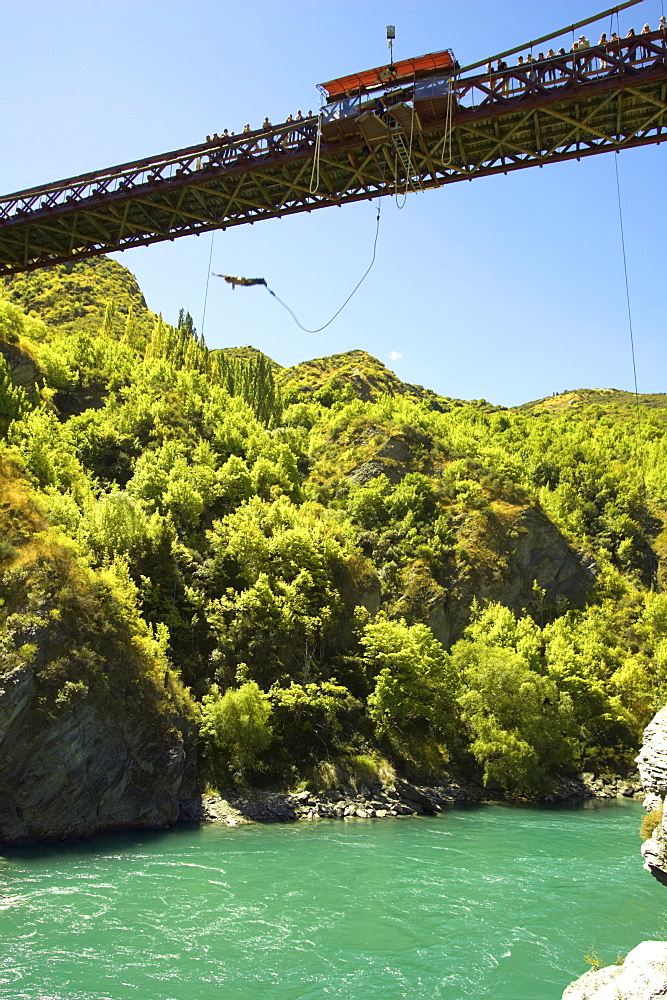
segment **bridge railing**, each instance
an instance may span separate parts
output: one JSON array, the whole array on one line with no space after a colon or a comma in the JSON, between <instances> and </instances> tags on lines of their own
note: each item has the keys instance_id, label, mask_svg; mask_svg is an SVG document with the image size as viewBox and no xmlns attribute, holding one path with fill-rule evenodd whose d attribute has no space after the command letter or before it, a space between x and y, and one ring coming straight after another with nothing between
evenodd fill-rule
<instances>
[{"instance_id":1,"label":"bridge railing","mask_svg":"<svg viewBox=\"0 0 667 1000\"><path fill-rule=\"evenodd\" d=\"M121 165L55 183L0 197L0 220L19 221L42 211L52 213L60 208L67 211L74 205L104 198L124 197L127 192L137 188L144 188L169 182L181 183L191 177L218 173L222 169L248 165L276 155L309 150L314 146L317 133L317 117L306 119L240 135L226 140L203 144L169 154Z\"/></svg>"},{"instance_id":2,"label":"bridge railing","mask_svg":"<svg viewBox=\"0 0 667 1000\"><path fill-rule=\"evenodd\" d=\"M0 224L22 223L43 213L50 216L106 201L123 200L132 190L152 191L164 186L179 186L196 177L208 183L223 172L243 169L292 154L310 155L316 143L318 119L314 116L308 118L180 150L0 197ZM453 95L455 127L457 111L492 111L518 99L554 94L570 86L637 75L654 66L667 67L667 40L665 31L656 31L544 60L461 78L430 78L416 83L409 98L419 101L447 93ZM355 115L359 101L349 99L348 114ZM344 115L342 106L337 113ZM401 100L407 99L403 90Z\"/></svg>"},{"instance_id":3,"label":"bridge railing","mask_svg":"<svg viewBox=\"0 0 667 1000\"><path fill-rule=\"evenodd\" d=\"M509 67L505 70L495 70L473 77L457 79L454 83L453 88L458 106L476 110L490 109L518 97L547 94L571 85L600 80L610 80L622 75L635 74L656 65L667 65L667 32L660 31L628 37L603 45L598 45L546 59Z\"/></svg>"}]
</instances>

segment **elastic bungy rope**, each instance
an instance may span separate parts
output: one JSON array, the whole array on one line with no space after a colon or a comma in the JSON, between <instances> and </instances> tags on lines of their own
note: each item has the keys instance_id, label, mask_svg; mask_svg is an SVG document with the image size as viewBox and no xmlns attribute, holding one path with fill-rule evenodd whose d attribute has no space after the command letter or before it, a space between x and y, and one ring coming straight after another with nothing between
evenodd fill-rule
<instances>
[{"instance_id":1,"label":"elastic bungy rope","mask_svg":"<svg viewBox=\"0 0 667 1000\"><path fill-rule=\"evenodd\" d=\"M379 232L381 208L381 201L378 200L377 216L376 221L376 229L373 247L372 259L367 269L348 297L330 319L323 325L315 329L306 328L299 320L291 308L270 288L266 286L269 293L292 317L297 326L304 332L311 334L319 333L328 327L337 318L354 296L365 280L375 264Z\"/></svg>"},{"instance_id":2,"label":"elastic bungy rope","mask_svg":"<svg viewBox=\"0 0 667 1000\"><path fill-rule=\"evenodd\" d=\"M313 163L309 188L310 194L315 194L319 188L320 178L320 154L322 129L322 110L318 117L317 135L316 138ZM316 184L313 185L314 179Z\"/></svg>"},{"instance_id":3,"label":"elastic bungy rope","mask_svg":"<svg viewBox=\"0 0 667 1000\"><path fill-rule=\"evenodd\" d=\"M454 94L452 78L450 77L448 81L448 89L447 93L448 97L447 106L445 113L445 121L444 136L441 143L438 143L437 150L442 144L442 161L444 166L450 166L452 162L452 143L453 121L453 110ZM449 151L447 160L444 159L446 152L448 141L449 143Z\"/></svg>"},{"instance_id":4,"label":"elastic bungy rope","mask_svg":"<svg viewBox=\"0 0 667 1000\"><path fill-rule=\"evenodd\" d=\"M448 97L445 127L445 141L443 145L443 158L448 139L449 146L447 166L451 166L452 162L453 123L453 112L454 96L453 81L451 76L448 81Z\"/></svg>"},{"instance_id":5,"label":"elastic bungy rope","mask_svg":"<svg viewBox=\"0 0 667 1000\"><path fill-rule=\"evenodd\" d=\"M416 113L415 104L415 95L414 91L416 86L416 79L413 79L413 97L411 123L409 147L408 152L408 165L411 171L413 167L412 157L415 117ZM399 194L396 190L396 206L400 211L404 208L407 201L408 189L410 185L416 194L416 190L410 174L406 172L405 189L403 193L403 203L399 205L398 200ZM419 178L420 187L423 191L423 184Z\"/></svg>"}]
</instances>

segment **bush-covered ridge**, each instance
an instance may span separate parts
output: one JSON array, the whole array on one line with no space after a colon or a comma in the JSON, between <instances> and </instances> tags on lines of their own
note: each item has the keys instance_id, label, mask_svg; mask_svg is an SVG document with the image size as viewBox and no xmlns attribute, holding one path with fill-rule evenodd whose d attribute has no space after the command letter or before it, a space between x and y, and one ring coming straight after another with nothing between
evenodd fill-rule
<instances>
[{"instance_id":1,"label":"bush-covered ridge","mask_svg":"<svg viewBox=\"0 0 667 1000\"><path fill-rule=\"evenodd\" d=\"M251 348L209 352L186 314L172 327L142 308L127 271L105 259L24 277L0 308L0 419L4 473L34 496L45 532L56 532L84 573L125 581L117 595L138 633L156 637L173 673L192 691L182 710L200 728L206 780L217 785L247 781L287 786L365 754L383 760L410 778L477 775L512 794L541 795L557 775L580 769L621 770L630 765L643 726L663 699L662 677L667 657L667 599L663 593L667 487L664 408L651 396L638 423L626 417L631 400L580 390L574 406L537 405L510 410L445 398L405 383L361 350L284 369ZM4 604L0 609L5 672L22 664L23 635L32 613L12 556L3 567ZM45 696L48 705L67 701L66 683L87 683L84 669L80 678L63 677ZM90 287L83 314L77 299L83 281ZM47 655L40 669L59 678ZM108 297L110 274L120 300ZM17 516L9 499L4 508L8 520Z\"/></svg>"}]
</instances>

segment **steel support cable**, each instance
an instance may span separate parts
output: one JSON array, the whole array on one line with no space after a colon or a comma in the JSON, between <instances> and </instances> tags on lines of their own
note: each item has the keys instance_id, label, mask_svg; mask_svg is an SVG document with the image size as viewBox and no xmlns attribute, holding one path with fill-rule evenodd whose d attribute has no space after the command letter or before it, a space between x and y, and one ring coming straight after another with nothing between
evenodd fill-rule
<instances>
[{"instance_id":1,"label":"steel support cable","mask_svg":"<svg viewBox=\"0 0 667 1000\"><path fill-rule=\"evenodd\" d=\"M206 313L211 271L212 258L216 229L214 228L211 233L210 247L204 298L202 314L201 331L202 338L204 337L204 333ZM222 167L220 167L220 171L218 179L218 183L216 193L216 200L219 204L219 199L222 176ZM215 212L214 223L217 224L219 207Z\"/></svg>"},{"instance_id":2,"label":"steel support cable","mask_svg":"<svg viewBox=\"0 0 667 1000\"><path fill-rule=\"evenodd\" d=\"M206 313L211 271L212 258L215 234L216 230L214 229L211 233L210 249L209 256L206 281L202 314L201 329L201 336L203 337L204 333Z\"/></svg>"},{"instance_id":3,"label":"steel support cable","mask_svg":"<svg viewBox=\"0 0 667 1000\"><path fill-rule=\"evenodd\" d=\"M637 426L637 441L636 456L641 476L642 491L645 499L646 493L645 472L640 439L641 423L641 411L639 399L633 324L627 262L622 201L618 160L620 149L617 134L614 155L615 176L621 245L624 274L625 292L634 386L636 420ZM612 85L611 74L608 73L609 108L610 114L610 135L614 136L614 113L612 101ZM620 39L620 25L619 12L616 11L617 34ZM613 33L613 24L614 12L610 18L610 38Z\"/></svg>"},{"instance_id":4,"label":"steel support cable","mask_svg":"<svg viewBox=\"0 0 667 1000\"><path fill-rule=\"evenodd\" d=\"M644 500L646 500L646 486L644 462L640 436L641 430L641 411L639 399L633 324L628 274L621 192L618 164L618 150L614 155L615 172L619 219L624 275L629 335L633 371L637 434L636 458L640 469L642 490Z\"/></svg>"}]
</instances>

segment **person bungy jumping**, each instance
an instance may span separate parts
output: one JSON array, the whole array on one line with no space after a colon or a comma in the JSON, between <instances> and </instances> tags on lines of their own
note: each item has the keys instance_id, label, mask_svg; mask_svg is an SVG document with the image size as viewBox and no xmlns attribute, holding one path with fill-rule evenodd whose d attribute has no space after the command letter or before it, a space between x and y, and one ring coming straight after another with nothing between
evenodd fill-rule
<instances>
[{"instance_id":1,"label":"person bungy jumping","mask_svg":"<svg viewBox=\"0 0 667 1000\"><path fill-rule=\"evenodd\" d=\"M232 275L213 273L213 276L221 277L228 283L232 285L233 291L236 285L247 286L262 285L266 286L267 284L265 278L252 278L240 277Z\"/></svg>"}]
</instances>

